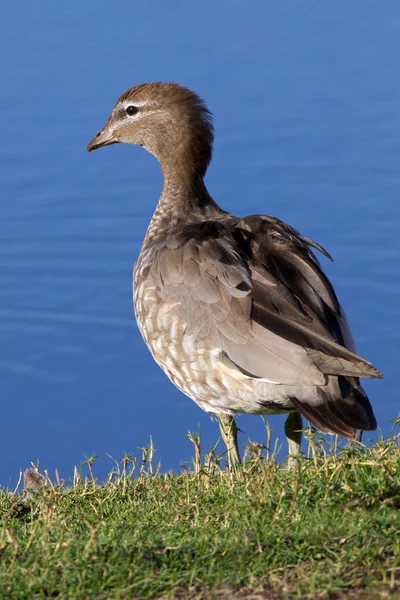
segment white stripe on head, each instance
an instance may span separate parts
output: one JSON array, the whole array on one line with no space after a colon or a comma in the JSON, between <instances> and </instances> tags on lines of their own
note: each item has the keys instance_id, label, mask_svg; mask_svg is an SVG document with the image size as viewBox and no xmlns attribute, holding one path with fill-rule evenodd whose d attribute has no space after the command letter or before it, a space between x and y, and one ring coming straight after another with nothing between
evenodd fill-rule
<instances>
[{"instance_id":1,"label":"white stripe on head","mask_svg":"<svg viewBox=\"0 0 400 600\"><path fill-rule=\"evenodd\" d=\"M144 115L144 114L148 115L152 113L158 112L163 109L158 108L161 103L157 100L140 100L138 101L125 99L124 101L118 104L117 109L122 109L126 113L122 118L123 122L130 123L140 120ZM129 106L133 106L139 109L137 113L130 115L125 111ZM145 113L141 112L140 109L145 107L148 107Z\"/></svg>"},{"instance_id":2,"label":"white stripe on head","mask_svg":"<svg viewBox=\"0 0 400 600\"><path fill-rule=\"evenodd\" d=\"M138 108L150 106L158 106L160 101L156 100L142 100L136 101L127 99L122 102L120 106L125 109L129 106L134 106Z\"/></svg>"}]
</instances>

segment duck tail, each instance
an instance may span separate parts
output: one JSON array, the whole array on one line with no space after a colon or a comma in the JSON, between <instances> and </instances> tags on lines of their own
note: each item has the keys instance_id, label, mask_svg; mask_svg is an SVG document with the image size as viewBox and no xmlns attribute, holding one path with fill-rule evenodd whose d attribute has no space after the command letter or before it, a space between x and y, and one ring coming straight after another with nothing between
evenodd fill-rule
<instances>
[{"instance_id":1,"label":"duck tail","mask_svg":"<svg viewBox=\"0 0 400 600\"><path fill-rule=\"evenodd\" d=\"M337 434L352 440L356 439L356 430L375 430L378 425L370 402L358 379L351 377L338 376L340 377L330 377L329 385L316 387L317 395L309 401L292 397L292 401L297 410L303 414L308 420L320 430L328 433Z\"/></svg>"}]
</instances>

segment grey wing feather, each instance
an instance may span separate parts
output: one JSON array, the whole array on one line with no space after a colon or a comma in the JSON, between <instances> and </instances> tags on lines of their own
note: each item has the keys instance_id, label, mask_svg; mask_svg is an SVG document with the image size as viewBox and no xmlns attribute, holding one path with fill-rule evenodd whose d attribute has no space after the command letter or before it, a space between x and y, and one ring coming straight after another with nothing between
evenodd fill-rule
<instances>
[{"instance_id":1,"label":"grey wing feather","mask_svg":"<svg viewBox=\"0 0 400 600\"><path fill-rule=\"evenodd\" d=\"M271 222L262 217L257 217L256 228L250 218L241 220L233 219L224 224L211 222L200 224L176 233L158 246L150 266L150 274L159 285L160 301L174 304L173 310L188 323L187 332L200 338L207 335L239 368L255 377L282 384L323 385L327 374L375 377L381 375L368 362L344 347L342 338L348 335L349 330L334 293L328 281L321 271L305 243L290 230L288 234L291 245L291 254L281 239L282 231L271 228Z\"/></svg>"}]
</instances>

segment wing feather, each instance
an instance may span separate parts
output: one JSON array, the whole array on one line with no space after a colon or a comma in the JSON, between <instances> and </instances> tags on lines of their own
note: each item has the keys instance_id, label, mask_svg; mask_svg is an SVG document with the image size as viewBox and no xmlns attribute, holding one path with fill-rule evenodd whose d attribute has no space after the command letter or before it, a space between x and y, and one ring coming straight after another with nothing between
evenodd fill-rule
<instances>
[{"instance_id":1,"label":"wing feather","mask_svg":"<svg viewBox=\"0 0 400 600\"><path fill-rule=\"evenodd\" d=\"M160 301L165 306L172 305L172 311L188 324L186 330L188 335L207 336L242 370L250 375L282 384L323 386L327 375L339 375L356 377L381 377L380 373L369 362L354 353L355 348L347 321L329 281L322 272L310 246L327 254L320 246L301 236L293 229L272 217L254 216L243 219L228 218L225 223L203 222L177 232L160 241L151 256L148 273L158 285Z\"/></svg>"}]
</instances>

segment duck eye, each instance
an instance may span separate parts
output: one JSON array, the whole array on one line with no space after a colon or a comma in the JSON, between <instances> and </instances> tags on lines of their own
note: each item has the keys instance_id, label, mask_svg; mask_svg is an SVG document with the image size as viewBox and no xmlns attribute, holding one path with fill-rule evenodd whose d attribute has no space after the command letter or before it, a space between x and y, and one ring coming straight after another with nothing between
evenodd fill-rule
<instances>
[{"instance_id":1,"label":"duck eye","mask_svg":"<svg viewBox=\"0 0 400 600\"><path fill-rule=\"evenodd\" d=\"M126 108L126 112L129 116L133 116L134 115L138 112L138 108L136 106L132 105L131 105Z\"/></svg>"}]
</instances>

